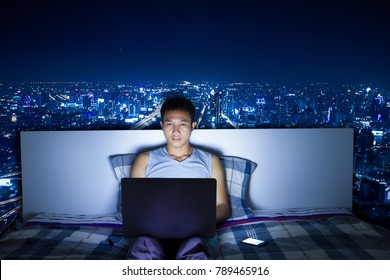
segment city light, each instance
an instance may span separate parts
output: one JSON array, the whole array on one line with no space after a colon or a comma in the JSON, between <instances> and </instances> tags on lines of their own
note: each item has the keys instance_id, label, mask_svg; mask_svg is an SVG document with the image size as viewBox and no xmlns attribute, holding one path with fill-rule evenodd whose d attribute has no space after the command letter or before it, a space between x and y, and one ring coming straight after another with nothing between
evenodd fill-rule
<instances>
[{"instance_id":1,"label":"city light","mask_svg":"<svg viewBox=\"0 0 390 280\"><path fill-rule=\"evenodd\" d=\"M0 179L0 186L3 187L8 187L12 186L11 181L10 179Z\"/></svg>"},{"instance_id":2,"label":"city light","mask_svg":"<svg viewBox=\"0 0 390 280\"><path fill-rule=\"evenodd\" d=\"M291 86L275 84L245 83L239 82L225 83L181 81L176 83L167 82L146 83L142 86L123 83L91 82L81 82L53 83L43 82L15 84L4 83L0 85L0 116L4 129L0 151L2 162L0 173L1 186L13 186L13 179L20 178L20 149L18 138L21 130L57 130L78 129L82 130L107 129L158 129L160 120L159 110L163 101L171 95L182 94L193 101L197 109L196 122L196 129L225 128L328 128L351 127L355 132L354 153L355 176L360 179L366 178L367 185L375 189L378 182L390 182L390 90L372 85L356 84L345 84L334 85L323 83ZM390 209L384 203L385 192L389 196L388 185L379 184L387 187L379 198L375 198L375 204L361 194L362 188L354 188L354 201L357 211L369 216L371 210L380 208L390 214ZM8 188L2 199L17 195L21 191L20 186Z\"/></svg>"}]
</instances>

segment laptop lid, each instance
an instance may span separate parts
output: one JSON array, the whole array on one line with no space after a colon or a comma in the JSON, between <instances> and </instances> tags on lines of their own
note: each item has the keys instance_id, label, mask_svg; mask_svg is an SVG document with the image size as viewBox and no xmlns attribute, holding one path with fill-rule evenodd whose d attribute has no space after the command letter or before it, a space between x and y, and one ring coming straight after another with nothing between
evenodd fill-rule
<instances>
[{"instance_id":1,"label":"laptop lid","mask_svg":"<svg viewBox=\"0 0 390 280\"><path fill-rule=\"evenodd\" d=\"M124 235L128 237L143 236L151 236L159 238L184 238L193 236L212 237L215 235L216 225L216 180L211 178L123 178L121 182L122 213L123 231Z\"/></svg>"}]
</instances>

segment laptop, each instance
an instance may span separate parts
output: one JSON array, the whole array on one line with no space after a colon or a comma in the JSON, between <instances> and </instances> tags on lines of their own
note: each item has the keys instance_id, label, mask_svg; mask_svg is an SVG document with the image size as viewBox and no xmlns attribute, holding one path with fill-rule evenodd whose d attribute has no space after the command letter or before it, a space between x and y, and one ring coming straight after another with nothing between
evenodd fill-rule
<instances>
[{"instance_id":1,"label":"laptop","mask_svg":"<svg viewBox=\"0 0 390 280\"><path fill-rule=\"evenodd\" d=\"M216 180L211 178L122 178L121 183L122 213L123 233L126 237L149 236L160 238L183 238L195 236L208 237L214 237L216 229Z\"/></svg>"}]
</instances>

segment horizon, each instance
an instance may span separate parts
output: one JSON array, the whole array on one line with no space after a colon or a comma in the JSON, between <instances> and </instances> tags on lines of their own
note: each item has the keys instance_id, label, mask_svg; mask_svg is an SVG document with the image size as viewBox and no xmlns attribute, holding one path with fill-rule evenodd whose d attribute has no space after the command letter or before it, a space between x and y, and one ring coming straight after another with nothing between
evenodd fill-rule
<instances>
[{"instance_id":1,"label":"horizon","mask_svg":"<svg viewBox=\"0 0 390 280\"><path fill-rule=\"evenodd\" d=\"M179 85L181 84L186 85L197 84L227 84L225 85L249 84L267 86L292 86L290 87L299 86L321 85L338 86L344 86L348 85L353 86L373 86L385 89L390 88L390 83L381 83L370 81L357 81L349 82L345 81L335 82L320 81L300 82L295 81L288 82L276 81L272 82L264 81L252 81L230 80L185 80L181 79L163 80L127 80L129 81L121 80L84 80L80 79L78 80L46 80L12 81L0 80L0 86L8 84L78 84L76 83L85 84L92 83L125 84L134 86L137 85L145 85L172 84Z\"/></svg>"}]
</instances>

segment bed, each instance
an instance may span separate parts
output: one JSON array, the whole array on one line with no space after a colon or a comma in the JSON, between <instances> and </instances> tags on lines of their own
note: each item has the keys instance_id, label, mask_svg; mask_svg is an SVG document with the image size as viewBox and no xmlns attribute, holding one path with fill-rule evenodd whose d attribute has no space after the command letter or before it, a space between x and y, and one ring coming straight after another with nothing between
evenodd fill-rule
<instances>
[{"instance_id":1,"label":"bed","mask_svg":"<svg viewBox=\"0 0 390 280\"><path fill-rule=\"evenodd\" d=\"M302 260L309 259L324 260L328 259L353 260L390 259L390 231L382 227L367 223L357 218L348 211L341 209L290 209L281 211L267 212L257 212L251 218L226 222L220 225L217 230L220 246L219 254L217 259L242 260L280 260L289 259ZM0 240L0 259L70 259L74 260L85 259L93 260L126 259L130 241L121 234L121 224L115 214L107 215L70 215L47 213L41 213L26 223L22 229L11 232ZM247 236L268 240L268 245L258 247L242 244L240 240Z\"/></svg>"},{"instance_id":2,"label":"bed","mask_svg":"<svg viewBox=\"0 0 390 280\"><path fill-rule=\"evenodd\" d=\"M329 208L309 207L261 210L252 210L248 205L247 190L251 176L257 167L256 163L248 159L232 156L221 156L220 158L225 170L227 186L232 213L229 219L216 227L220 245L218 259L225 260L279 260L290 259L299 260L308 259L325 260L330 259L353 260L390 259L390 231L380 226L367 223L353 215L349 210L341 208ZM91 214L54 213L42 212L25 222L20 229L9 233L0 240L0 259L126 259L131 240L123 236L121 230L121 206L117 198L117 212L103 215ZM128 176L135 153L110 155L109 160L119 183L121 178ZM260 247L243 244L239 241L247 237L251 237L266 240L268 245Z\"/></svg>"}]
</instances>

